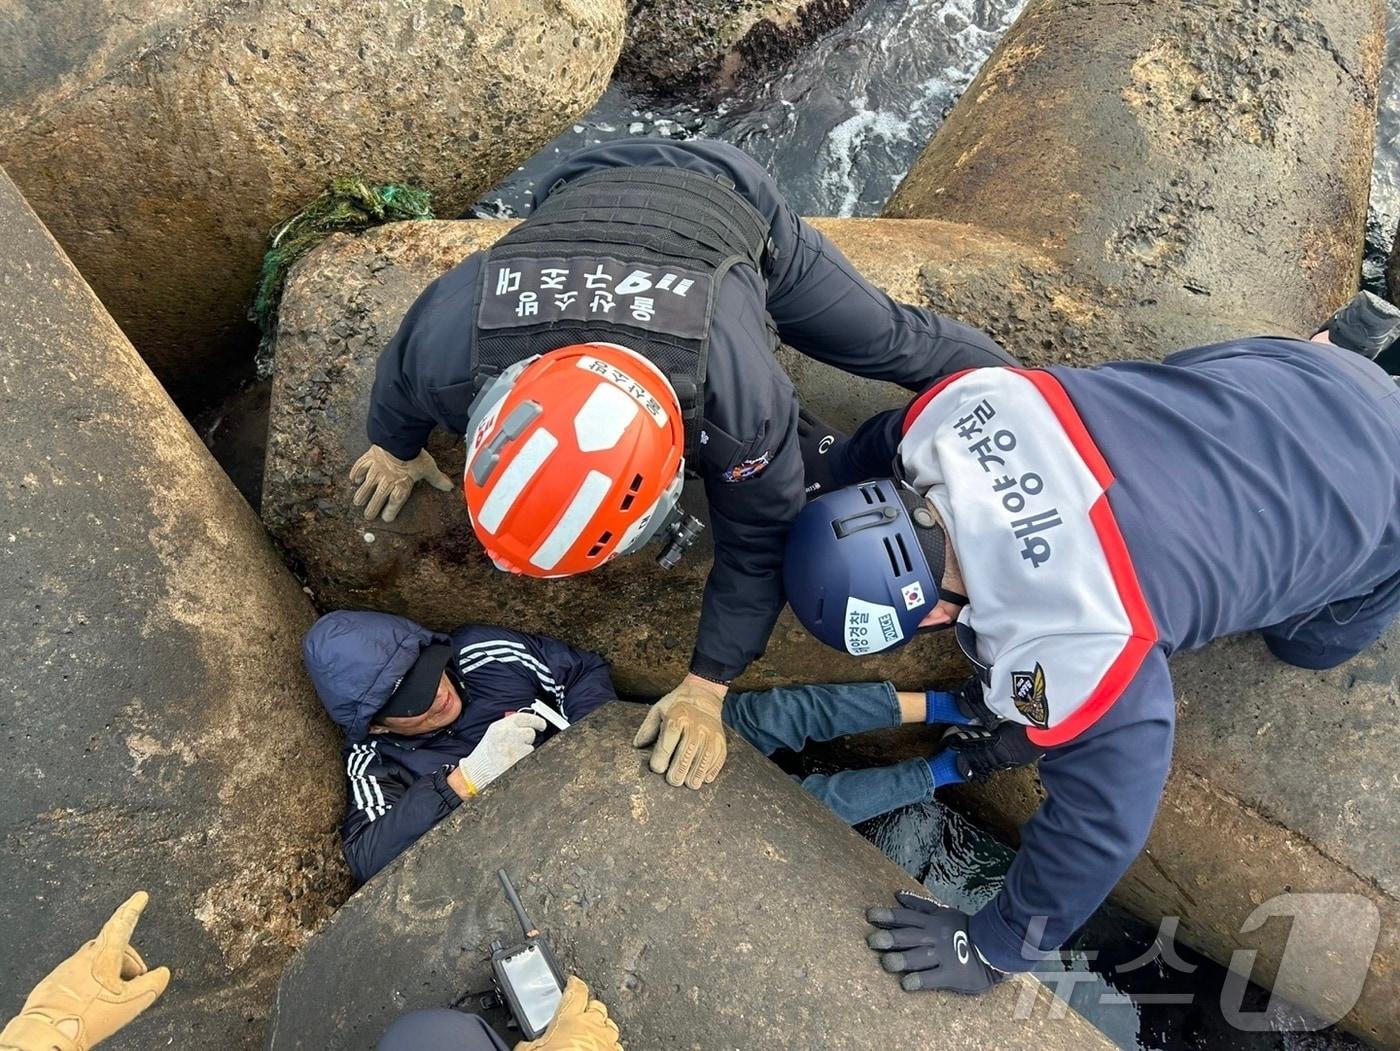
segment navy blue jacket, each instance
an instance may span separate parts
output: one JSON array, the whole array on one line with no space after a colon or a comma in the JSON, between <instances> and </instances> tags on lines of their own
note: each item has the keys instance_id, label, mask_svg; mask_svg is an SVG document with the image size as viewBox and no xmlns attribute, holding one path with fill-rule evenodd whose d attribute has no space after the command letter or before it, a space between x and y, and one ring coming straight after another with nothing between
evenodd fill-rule
<instances>
[{"instance_id":1,"label":"navy blue jacket","mask_svg":"<svg viewBox=\"0 0 1400 1051\"><path fill-rule=\"evenodd\" d=\"M986 335L923 309L898 303L863 279L833 244L793 213L768 174L744 153L725 143L632 138L584 149L539 181L542 188L600 169L643 166L682 168L729 178L772 226L767 273L736 265L724 278L716 295L706 378L701 462L693 465L705 484L716 554L705 592L691 670L708 678L728 682L762 653L784 601L780 567L788 525L805 503L803 465L797 439L797 399L791 382L771 352L770 324L796 350L849 372L921 390L946 374L977 366L1015 363ZM405 460L417 454L435 424L459 432L472 396L466 344L474 328L470 314L484 256L477 253L451 270L422 293L381 355L367 423L369 440ZM745 462L767 463L757 471L730 472ZM451 407L439 401L451 387Z\"/></svg>"},{"instance_id":2,"label":"navy blue jacket","mask_svg":"<svg viewBox=\"0 0 1400 1051\"><path fill-rule=\"evenodd\" d=\"M1170 766L1176 704L1167 657L1231 633L1258 629L1277 658L1307 668L1331 668L1373 644L1400 610L1400 389L1382 370L1352 352L1297 340L1256 338L1185 351L1160 363L1115 363L1092 369L1052 368L1115 477L1107 495L1157 626L1159 642L1109 711L1075 740L1049 750L1039 767L1047 799L1022 831L1022 844L1002 890L971 922L972 939L991 964L1013 971L1031 966L1021 947L1029 939L1031 955L1059 947L1106 897L1145 844Z\"/></svg>"},{"instance_id":3,"label":"navy blue jacket","mask_svg":"<svg viewBox=\"0 0 1400 1051\"><path fill-rule=\"evenodd\" d=\"M616 697L607 663L596 653L578 650L554 639L483 625L464 625L448 635L432 632L404 618L384 613L337 611L318 619L304 639L303 657L322 704L346 734L347 812L341 828L343 850L355 879L363 883L458 806L461 800L445 780L453 766L473 750L491 723L540 699L573 722ZM432 643L450 643L455 653L446 670L463 699L463 712L453 724L428 735L369 734L370 723L424 647ZM551 725L537 739L537 747L556 732Z\"/></svg>"}]
</instances>

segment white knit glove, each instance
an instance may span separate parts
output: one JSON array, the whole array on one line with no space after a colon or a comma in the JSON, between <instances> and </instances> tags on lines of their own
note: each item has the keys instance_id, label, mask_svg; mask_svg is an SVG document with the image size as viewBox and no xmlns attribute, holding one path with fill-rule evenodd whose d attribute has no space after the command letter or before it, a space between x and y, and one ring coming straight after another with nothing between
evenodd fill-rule
<instances>
[{"instance_id":1,"label":"white knit glove","mask_svg":"<svg viewBox=\"0 0 1400 1051\"><path fill-rule=\"evenodd\" d=\"M542 717L526 711L519 711L490 725L474 750L459 761L459 768L466 782L469 795L475 795L517 762L534 750L534 742L538 732L545 730L547 723Z\"/></svg>"}]
</instances>

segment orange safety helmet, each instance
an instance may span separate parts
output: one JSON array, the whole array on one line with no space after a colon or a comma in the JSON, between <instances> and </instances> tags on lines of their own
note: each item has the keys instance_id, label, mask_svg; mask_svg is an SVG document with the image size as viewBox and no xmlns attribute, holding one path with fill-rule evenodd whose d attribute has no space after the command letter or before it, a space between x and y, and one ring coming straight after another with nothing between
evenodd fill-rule
<instances>
[{"instance_id":1,"label":"orange safety helmet","mask_svg":"<svg viewBox=\"0 0 1400 1051\"><path fill-rule=\"evenodd\" d=\"M486 386L471 407L463 492L475 533L498 568L537 577L559 577L585 572L642 547L670 521L683 485L684 432L679 399L665 375L645 357L614 344L592 343L567 346L517 363Z\"/></svg>"}]
</instances>

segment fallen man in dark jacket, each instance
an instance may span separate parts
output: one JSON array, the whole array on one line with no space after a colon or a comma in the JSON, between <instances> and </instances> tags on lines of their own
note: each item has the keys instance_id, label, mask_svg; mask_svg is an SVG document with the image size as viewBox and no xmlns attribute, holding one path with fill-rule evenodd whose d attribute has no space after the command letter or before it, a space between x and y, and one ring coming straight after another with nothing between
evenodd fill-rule
<instances>
[{"instance_id":1,"label":"fallen man in dark jacket","mask_svg":"<svg viewBox=\"0 0 1400 1051\"><path fill-rule=\"evenodd\" d=\"M357 881L365 882L451 812L554 733L616 697L606 661L595 653L578 650L554 639L489 626L465 625L444 636L404 618L384 613L337 611L318 619L304 639L303 658L324 707L346 735L347 811L341 830L344 855Z\"/></svg>"}]
</instances>

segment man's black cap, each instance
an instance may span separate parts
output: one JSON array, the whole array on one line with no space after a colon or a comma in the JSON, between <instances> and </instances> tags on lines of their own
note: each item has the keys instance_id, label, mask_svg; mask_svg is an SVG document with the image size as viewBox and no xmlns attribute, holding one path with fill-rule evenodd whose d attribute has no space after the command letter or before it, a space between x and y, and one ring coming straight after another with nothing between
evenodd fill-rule
<instances>
[{"instance_id":1,"label":"man's black cap","mask_svg":"<svg viewBox=\"0 0 1400 1051\"><path fill-rule=\"evenodd\" d=\"M444 644L432 644L423 649L415 663L397 686L386 704L377 714L374 721L379 722L387 717L408 718L420 715L431 707L438 689L441 677L451 655L451 646Z\"/></svg>"}]
</instances>

